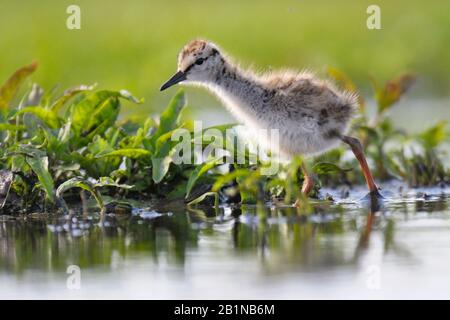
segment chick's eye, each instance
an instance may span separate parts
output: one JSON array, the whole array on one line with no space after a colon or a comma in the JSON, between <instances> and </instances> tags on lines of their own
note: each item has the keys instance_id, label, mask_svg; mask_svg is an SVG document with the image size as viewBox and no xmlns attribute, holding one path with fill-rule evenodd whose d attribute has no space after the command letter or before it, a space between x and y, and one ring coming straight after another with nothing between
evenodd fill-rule
<instances>
[{"instance_id":1,"label":"chick's eye","mask_svg":"<svg viewBox=\"0 0 450 320\"><path fill-rule=\"evenodd\" d=\"M204 62L205 59L203 58L198 58L195 62L195 64L200 65Z\"/></svg>"}]
</instances>

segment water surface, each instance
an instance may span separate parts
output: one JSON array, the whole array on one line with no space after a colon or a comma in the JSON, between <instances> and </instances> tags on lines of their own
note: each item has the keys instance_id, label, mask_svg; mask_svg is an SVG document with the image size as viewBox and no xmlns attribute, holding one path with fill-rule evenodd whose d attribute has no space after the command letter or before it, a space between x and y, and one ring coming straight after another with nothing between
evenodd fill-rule
<instances>
[{"instance_id":1,"label":"water surface","mask_svg":"<svg viewBox=\"0 0 450 320\"><path fill-rule=\"evenodd\" d=\"M131 298L170 299L185 298L200 299L223 298L227 299L368 298L450 298L450 231L449 190L440 188L419 190L399 191L397 186L385 191L386 199L384 206L371 212L366 203L359 201L364 193L352 189L351 198L341 199L331 191L337 203L319 201L313 204L314 212L308 215L298 215L294 209L288 206L259 208L255 206L187 209L178 203L134 209L132 215L108 215L102 218L94 212L85 217L78 214L62 217L35 215L24 217L0 216L0 298ZM80 289L67 288L67 267L77 265L81 271Z\"/></svg>"}]
</instances>

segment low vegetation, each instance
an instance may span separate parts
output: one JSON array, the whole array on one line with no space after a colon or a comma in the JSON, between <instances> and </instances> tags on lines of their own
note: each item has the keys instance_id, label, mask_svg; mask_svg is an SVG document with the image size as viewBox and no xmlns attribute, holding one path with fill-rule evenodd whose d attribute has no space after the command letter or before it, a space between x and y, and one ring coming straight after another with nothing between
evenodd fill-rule
<instances>
[{"instance_id":1,"label":"low vegetation","mask_svg":"<svg viewBox=\"0 0 450 320\"><path fill-rule=\"evenodd\" d=\"M180 122L180 115L186 105L184 92L178 92L158 119L148 118L140 121L121 119L119 113L123 102L138 104L144 102L126 91L96 90L94 86L81 85L57 94L56 89L45 92L37 85L33 85L18 103L14 103L18 88L36 68L38 64L31 64L16 71L0 88L0 211L9 214L60 210L65 211L89 194L103 211L107 210L105 195L117 200L132 199L164 199L171 201L183 199L189 206L208 201L216 206L221 202L252 203L268 201L291 203L298 195L302 177L298 169L303 159L295 159L272 176L262 175L260 170L268 163L221 165L217 156L212 154L197 164L174 164L173 159L176 143L170 139L175 129L183 128L192 133L192 144L198 143L193 131L191 122ZM379 180L401 179L413 187L447 184L449 173L443 162L445 155L440 147L450 136L445 122L441 122L417 135L409 135L396 129L387 113L415 81L412 75L403 75L383 85L373 82L377 111L376 117L370 121L365 115L365 101L360 97L360 116L354 121L353 130L364 143L367 155L375 168L375 176ZM316 189L314 195L320 197L320 185L363 184L356 162L345 157L345 149L338 148L315 159L311 166L321 183ZM357 91L355 85L338 70L330 69L329 74L339 85L348 90ZM230 124L214 127L222 133L235 125ZM228 150L228 157L236 157L236 150ZM201 141L201 146L205 147L211 142Z\"/></svg>"}]
</instances>

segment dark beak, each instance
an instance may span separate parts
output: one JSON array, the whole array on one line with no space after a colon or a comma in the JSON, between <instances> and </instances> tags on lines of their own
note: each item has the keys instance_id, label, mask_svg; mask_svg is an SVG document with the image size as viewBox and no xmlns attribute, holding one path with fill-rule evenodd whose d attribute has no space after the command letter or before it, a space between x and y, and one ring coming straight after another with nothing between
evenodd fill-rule
<instances>
[{"instance_id":1,"label":"dark beak","mask_svg":"<svg viewBox=\"0 0 450 320\"><path fill-rule=\"evenodd\" d=\"M161 86L160 91L162 91L184 80L186 80L186 75L184 72L180 71L179 71L174 75L165 83Z\"/></svg>"}]
</instances>

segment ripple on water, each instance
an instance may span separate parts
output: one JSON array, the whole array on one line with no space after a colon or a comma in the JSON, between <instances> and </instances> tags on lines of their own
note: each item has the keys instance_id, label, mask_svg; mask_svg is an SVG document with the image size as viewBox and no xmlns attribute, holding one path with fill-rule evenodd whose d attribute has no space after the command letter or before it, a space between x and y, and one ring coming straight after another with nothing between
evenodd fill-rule
<instances>
[{"instance_id":1,"label":"ripple on water","mask_svg":"<svg viewBox=\"0 0 450 320\"><path fill-rule=\"evenodd\" d=\"M96 297L95 288L108 288L107 292L112 295L132 297L146 287L144 295L148 298L167 298L176 296L182 298L251 298L342 297L342 291L349 297L369 297L374 294L366 286L367 272L377 269L381 271L381 288L377 293L387 297L420 297L420 292L431 292L437 297L450 297L450 293L444 284L450 282L450 276L446 268L450 263L450 198L446 191L438 188L398 192L387 198L377 212L372 212L360 200L366 189L351 190L351 199L341 199L338 191L331 191L336 203L318 201L313 203L313 213L298 215L293 207L270 207L260 211L254 206L222 207L217 211L206 208L159 210L153 207L134 208L131 215L71 215L41 219L28 219L21 217L0 217L0 276L2 283L15 283L0 287L0 297L26 291L39 298L54 295L64 298L69 293L57 289L65 279L67 266L73 264L81 266L86 285L83 292L87 296ZM388 186L383 188L395 191L397 187Z\"/></svg>"}]
</instances>

